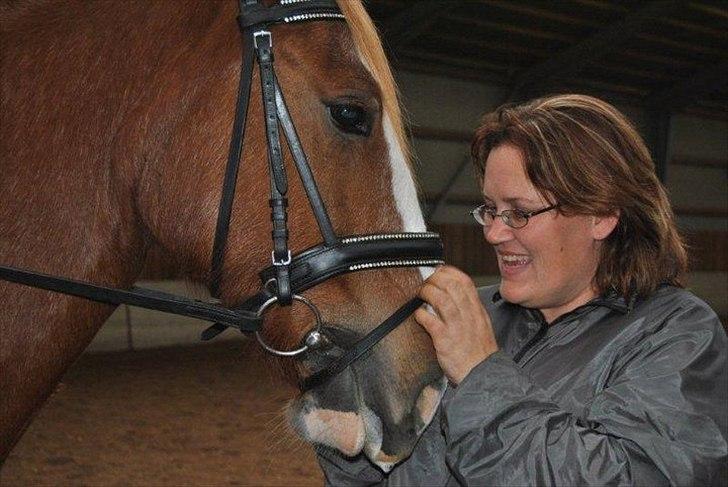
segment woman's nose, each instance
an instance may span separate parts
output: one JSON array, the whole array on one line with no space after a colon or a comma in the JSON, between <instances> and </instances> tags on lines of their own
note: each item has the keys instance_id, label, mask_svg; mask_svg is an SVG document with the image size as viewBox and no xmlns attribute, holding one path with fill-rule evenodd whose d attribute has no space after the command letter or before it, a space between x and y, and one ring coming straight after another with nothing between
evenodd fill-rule
<instances>
[{"instance_id":1,"label":"woman's nose","mask_svg":"<svg viewBox=\"0 0 728 487\"><path fill-rule=\"evenodd\" d=\"M483 227L484 236L487 242L492 245L496 245L508 241L513 237L512 228L506 225L500 217L495 217L490 225Z\"/></svg>"}]
</instances>

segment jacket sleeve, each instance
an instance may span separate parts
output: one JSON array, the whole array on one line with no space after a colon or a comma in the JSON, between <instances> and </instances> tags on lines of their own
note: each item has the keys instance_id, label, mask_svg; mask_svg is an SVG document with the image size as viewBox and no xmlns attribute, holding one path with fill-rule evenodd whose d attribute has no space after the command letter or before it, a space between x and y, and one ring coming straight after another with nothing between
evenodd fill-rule
<instances>
[{"instance_id":1,"label":"jacket sleeve","mask_svg":"<svg viewBox=\"0 0 728 487\"><path fill-rule=\"evenodd\" d=\"M443 402L443 424L448 446L446 460L454 476L464 485L726 485L727 476L726 416L728 412L726 358L726 335L715 314L706 306L695 306L679 310L610 366L605 366L605 385L579 416L564 410L546 396L506 354L499 351L477 366L461 383L454 394Z\"/></svg>"},{"instance_id":2,"label":"jacket sleeve","mask_svg":"<svg viewBox=\"0 0 728 487\"><path fill-rule=\"evenodd\" d=\"M353 458L347 458L335 451L328 449L317 449L317 456L320 466L324 474L325 482L325 486L338 487L359 487L381 485L384 479L384 474L379 470L363 455L359 455Z\"/></svg>"}]
</instances>

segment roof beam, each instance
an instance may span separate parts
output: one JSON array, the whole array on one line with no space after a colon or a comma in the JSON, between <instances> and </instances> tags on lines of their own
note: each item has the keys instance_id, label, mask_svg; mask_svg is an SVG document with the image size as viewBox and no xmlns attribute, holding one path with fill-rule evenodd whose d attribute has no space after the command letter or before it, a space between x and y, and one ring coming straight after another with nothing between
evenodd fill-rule
<instances>
[{"instance_id":1,"label":"roof beam","mask_svg":"<svg viewBox=\"0 0 728 487\"><path fill-rule=\"evenodd\" d=\"M673 110L678 110L692 103L697 99L705 96L726 87L728 84L724 73L728 72L728 60L724 60L718 63L708 66L698 71L692 76L673 85L665 89L650 94L647 101L650 106Z\"/></svg>"},{"instance_id":2,"label":"roof beam","mask_svg":"<svg viewBox=\"0 0 728 487\"><path fill-rule=\"evenodd\" d=\"M441 17L446 11L452 9L448 7L449 3L442 0L422 0L412 3L395 15L387 19L379 25L389 46L392 50L396 50L403 45L413 40L423 33Z\"/></svg>"},{"instance_id":3,"label":"roof beam","mask_svg":"<svg viewBox=\"0 0 728 487\"><path fill-rule=\"evenodd\" d=\"M592 36L558 53L553 57L531 67L517 78L510 96L511 100L529 97L538 94L539 85L550 79L557 77L561 78L574 76L586 66L619 47L631 37L659 18L667 16L685 4L682 0L656 0L645 4L637 10L629 14L622 20L611 25Z\"/></svg>"}]
</instances>

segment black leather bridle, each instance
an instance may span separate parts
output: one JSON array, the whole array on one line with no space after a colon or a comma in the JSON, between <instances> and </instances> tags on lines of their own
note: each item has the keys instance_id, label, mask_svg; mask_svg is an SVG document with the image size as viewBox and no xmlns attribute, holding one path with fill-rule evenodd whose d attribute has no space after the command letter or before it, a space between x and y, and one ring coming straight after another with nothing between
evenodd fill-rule
<instances>
[{"instance_id":1,"label":"black leather bridle","mask_svg":"<svg viewBox=\"0 0 728 487\"><path fill-rule=\"evenodd\" d=\"M295 356L317 348L327 341L318 309L300 293L332 277L359 270L398 267L431 266L443 263L443 249L439 235L431 232L375 234L340 237L335 233L289 113L274 71L272 36L267 27L273 24L318 20L345 20L334 0L282 0L269 8L253 0L239 0L240 14L238 18L243 38L243 57L234 122L218 215L212 256L211 289L213 296L218 295L238 171L242 150L255 56L259 64L268 152L271 198L270 199L273 243L272 265L259 272L262 284L260 291L232 309L209 303L144 288L116 289L6 266L0 266L0 279L111 304L126 304L216 322L201 334L204 341L210 339L229 327L256 334L257 339L268 352L282 356ZM324 242L292 256L288 247L287 208L287 178L280 141L279 127L282 128ZM295 300L303 303L312 311L316 320L314 328L308 332L299 348L285 351L277 350L265 343L260 334L264 313L273 305L288 306ZM357 360L424 303L415 297L403 305L381 324L300 385L305 390L321 385Z\"/></svg>"}]
</instances>

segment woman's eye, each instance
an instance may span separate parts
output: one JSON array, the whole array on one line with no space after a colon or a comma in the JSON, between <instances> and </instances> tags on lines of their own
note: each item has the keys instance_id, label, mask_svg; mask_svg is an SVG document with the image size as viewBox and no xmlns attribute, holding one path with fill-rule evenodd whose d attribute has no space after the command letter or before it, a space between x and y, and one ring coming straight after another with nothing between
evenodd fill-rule
<instances>
[{"instance_id":1,"label":"woman's eye","mask_svg":"<svg viewBox=\"0 0 728 487\"><path fill-rule=\"evenodd\" d=\"M371 118L365 109L360 106L352 104L337 104L328 106L331 118L339 129L344 132L356 135L365 136L369 136L371 131Z\"/></svg>"}]
</instances>

